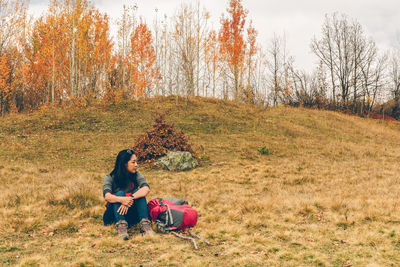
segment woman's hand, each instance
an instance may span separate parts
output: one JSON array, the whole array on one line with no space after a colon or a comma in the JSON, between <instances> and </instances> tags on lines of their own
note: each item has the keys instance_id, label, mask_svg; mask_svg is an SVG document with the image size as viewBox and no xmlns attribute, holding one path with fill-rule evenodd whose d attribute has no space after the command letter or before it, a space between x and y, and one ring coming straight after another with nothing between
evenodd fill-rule
<instances>
[{"instance_id":1,"label":"woman's hand","mask_svg":"<svg viewBox=\"0 0 400 267\"><path fill-rule=\"evenodd\" d=\"M132 206L133 202L133 198L131 197L121 197L121 199L120 203L123 205L128 207L128 208Z\"/></svg>"},{"instance_id":2,"label":"woman's hand","mask_svg":"<svg viewBox=\"0 0 400 267\"><path fill-rule=\"evenodd\" d=\"M125 205L121 204L121 205L117 211L120 215L124 215L127 214L129 207Z\"/></svg>"},{"instance_id":3,"label":"woman's hand","mask_svg":"<svg viewBox=\"0 0 400 267\"><path fill-rule=\"evenodd\" d=\"M117 211L119 214L123 215L127 214L129 208L132 206L133 202L133 198L131 197L121 197L120 200L121 205Z\"/></svg>"}]
</instances>

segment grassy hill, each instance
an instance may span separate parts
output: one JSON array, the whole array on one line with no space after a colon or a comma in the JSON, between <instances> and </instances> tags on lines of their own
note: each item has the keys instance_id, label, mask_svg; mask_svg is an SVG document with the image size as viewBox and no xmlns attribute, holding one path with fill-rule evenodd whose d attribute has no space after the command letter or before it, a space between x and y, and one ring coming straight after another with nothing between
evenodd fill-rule
<instances>
[{"instance_id":1,"label":"grassy hill","mask_svg":"<svg viewBox=\"0 0 400 267\"><path fill-rule=\"evenodd\" d=\"M196 98L187 101L168 97L134 102L126 102L106 107L97 106L78 109L50 109L29 114L11 115L0 120L0 265L46 266L51 265L94 266L182 266L226 265L272 266L400 266L400 163L400 125L396 122L391 123L341 114L334 112L282 107L267 109L220 100ZM132 229L130 241L119 240L113 227L102 226L104 207L101 190L104 175L111 171L118 151L131 146L138 135L151 128L155 117L160 113L166 113L165 120L183 128L198 154L203 160L203 166L191 171L174 173L159 169L141 168L151 186L150 199L157 197L178 197L193 201L199 213L199 221L194 231L210 240L212 247L200 242L200 250L194 250L191 243L169 235L158 235L154 237L141 237L136 229ZM256 150L264 146L269 149L270 155L263 155Z\"/></svg>"}]
</instances>

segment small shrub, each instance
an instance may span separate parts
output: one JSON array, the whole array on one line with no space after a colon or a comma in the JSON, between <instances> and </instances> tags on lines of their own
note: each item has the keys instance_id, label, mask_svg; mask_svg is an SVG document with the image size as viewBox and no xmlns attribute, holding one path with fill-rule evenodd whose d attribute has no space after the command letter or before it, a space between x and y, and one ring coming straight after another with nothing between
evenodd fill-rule
<instances>
[{"instance_id":1,"label":"small shrub","mask_svg":"<svg viewBox=\"0 0 400 267\"><path fill-rule=\"evenodd\" d=\"M156 118L153 125L153 129L138 137L133 147L138 158L139 162L150 162L155 160L166 155L170 151L186 151L191 153L195 157L196 157L195 153L192 148L184 134L183 130L177 131L174 127L174 123L168 124L164 119L164 115L160 115L160 116Z\"/></svg>"},{"instance_id":2,"label":"small shrub","mask_svg":"<svg viewBox=\"0 0 400 267\"><path fill-rule=\"evenodd\" d=\"M269 155L270 153L269 149L265 146L261 147L263 148L257 149L259 153L263 154L264 155Z\"/></svg>"},{"instance_id":3,"label":"small shrub","mask_svg":"<svg viewBox=\"0 0 400 267\"><path fill-rule=\"evenodd\" d=\"M298 173L299 172L302 171L304 168L300 166L297 168Z\"/></svg>"}]
</instances>

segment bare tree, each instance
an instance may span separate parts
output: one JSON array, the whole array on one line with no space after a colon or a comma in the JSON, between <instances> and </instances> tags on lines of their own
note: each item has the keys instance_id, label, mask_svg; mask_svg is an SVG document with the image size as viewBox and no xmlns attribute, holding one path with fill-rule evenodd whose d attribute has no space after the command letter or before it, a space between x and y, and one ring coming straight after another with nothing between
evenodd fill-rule
<instances>
[{"instance_id":1,"label":"bare tree","mask_svg":"<svg viewBox=\"0 0 400 267\"><path fill-rule=\"evenodd\" d=\"M393 51L391 55L389 73L391 81L391 93L395 101L398 102L400 98L400 51Z\"/></svg>"},{"instance_id":2,"label":"bare tree","mask_svg":"<svg viewBox=\"0 0 400 267\"><path fill-rule=\"evenodd\" d=\"M199 4L198 2L196 6L183 4L174 19L174 28L173 37L177 50L177 57L181 63L181 70L184 77L186 91L187 95L200 95L200 77L202 76L201 69L203 67L200 63L203 56L203 49L200 49L204 42L207 33L206 30L208 15L205 11L201 12Z\"/></svg>"},{"instance_id":3,"label":"bare tree","mask_svg":"<svg viewBox=\"0 0 400 267\"><path fill-rule=\"evenodd\" d=\"M336 92L337 84L340 89L340 95L342 107L348 107L350 97L351 87L353 90L353 105L355 109L360 94L358 93L359 89L359 82L361 75L361 67L368 58L368 50L375 44L371 41L367 41L361 26L357 21L349 22L347 16L343 15L340 16L336 13L331 16L326 16L322 29L322 35L321 40L313 39L311 45L312 50L329 70L331 78L332 90L332 100L335 105L336 101Z\"/></svg>"},{"instance_id":4,"label":"bare tree","mask_svg":"<svg viewBox=\"0 0 400 267\"><path fill-rule=\"evenodd\" d=\"M282 40L276 35L274 33L274 35L270 42L270 46L268 50L268 51L270 55L271 59L269 62L269 70L271 75L272 101L274 106L276 106L278 102L278 98L281 87L281 79L283 64L282 65L281 46Z\"/></svg>"},{"instance_id":5,"label":"bare tree","mask_svg":"<svg viewBox=\"0 0 400 267\"><path fill-rule=\"evenodd\" d=\"M267 78L269 82L269 87L272 88L271 96L272 100L272 103L275 107L278 103L281 95L287 95L287 91L289 90L289 70L290 66L293 62L293 58L288 55L286 47L286 42L285 37L280 37L277 35L275 33L270 42L267 52L268 71Z\"/></svg>"},{"instance_id":6,"label":"bare tree","mask_svg":"<svg viewBox=\"0 0 400 267\"><path fill-rule=\"evenodd\" d=\"M160 69L159 62L160 64L160 54L161 56L160 49L160 26L158 18L158 8L155 8L155 18L153 22L154 42L153 40L154 45L156 61L155 62L157 69ZM159 96L160 82L159 84L160 77L158 77L155 89L155 95L158 96Z\"/></svg>"},{"instance_id":7,"label":"bare tree","mask_svg":"<svg viewBox=\"0 0 400 267\"><path fill-rule=\"evenodd\" d=\"M309 75L306 71L302 70L298 70L294 68L292 63L288 65L288 82L290 85L290 89L284 90L282 95L286 98L287 104L295 106L300 106L313 107L314 103L317 96L317 88L315 85L315 75Z\"/></svg>"},{"instance_id":8,"label":"bare tree","mask_svg":"<svg viewBox=\"0 0 400 267\"><path fill-rule=\"evenodd\" d=\"M0 57L4 54L5 50L6 50L12 45L16 45L19 40L18 39L22 34L21 29L25 26L27 2L26 0L0 0Z\"/></svg>"},{"instance_id":9,"label":"bare tree","mask_svg":"<svg viewBox=\"0 0 400 267\"><path fill-rule=\"evenodd\" d=\"M118 50L119 48L118 54L120 73L120 79L119 84L123 92L127 93L127 86L129 74L128 76L127 71L128 73L127 66L127 60L128 52L130 45L130 37L135 28L136 20L136 12L138 8L137 5L131 6L127 6L123 5L123 12L121 18L117 21L118 29Z\"/></svg>"},{"instance_id":10,"label":"bare tree","mask_svg":"<svg viewBox=\"0 0 400 267\"><path fill-rule=\"evenodd\" d=\"M398 118L400 115L400 107L399 103L400 97L400 50L396 50L391 53L391 56L389 66L390 88L390 92L392 97L394 101L394 105L392 113L394 117Z\"/></svg>"},{"instance_id":11,"label":"bare tree","mask_svg":"<svg viewBox=\"0 0 400 267\"><path fill-rule=\"evenodd\" d=\"M377 57L377 50L375 46L369 51L369 55L365 63L361 66L362 74L362 84L363 94L362 108L361 112L365 112L370 113L372 110L383 90L386 85L385 72L387 60L387 55L385 54Z\"/></svg>"},{"instance_id":12,"label":"bare tree","mask_svg":"<svg viewBox=\"0 0 400 267\"><path fill-rule=\"evenodd\" d=\"M317 40L315 37L312 41L311 48L314 53L319 57L320 61L326 65L329 70L331 78L332 88L332 101L335 106L336 99L336 85L334 55L334 31L329 18L326 15L325 22L322 27L322 36L321 40Z\"/></svg>"}]
</instances>

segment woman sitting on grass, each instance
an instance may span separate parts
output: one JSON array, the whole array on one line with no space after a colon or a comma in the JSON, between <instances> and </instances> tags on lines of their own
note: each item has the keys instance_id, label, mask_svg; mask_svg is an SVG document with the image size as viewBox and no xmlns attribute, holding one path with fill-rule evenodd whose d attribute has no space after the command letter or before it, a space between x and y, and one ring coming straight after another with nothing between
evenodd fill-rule
<instances>
[{"instance_id":1,"label":"woman sitting on grass","mask_svg":"<svg viewBox=\"0 0 400 267\"><path fill-rule=\"evenodd\" d=\"M149 218L147 206L146 197L150 191L149 186L143 175L138 172L137 157L133 149L119 151L113 171L105 176L103 187L103 195L107 203L107 208L103 216L104 225L115 223L119 236L126 240L130 239L127 231L128 227L135 225L139 222L141 234L152 235L154 232L151 227L151 222Z\"/></svg>"}]
</instances>

